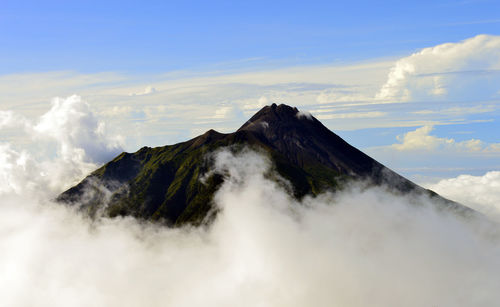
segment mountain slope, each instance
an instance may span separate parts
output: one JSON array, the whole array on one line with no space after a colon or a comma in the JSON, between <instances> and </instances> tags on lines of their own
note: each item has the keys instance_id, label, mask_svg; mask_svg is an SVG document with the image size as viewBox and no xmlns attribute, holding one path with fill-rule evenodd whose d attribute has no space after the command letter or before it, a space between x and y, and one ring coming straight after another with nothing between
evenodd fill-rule
<instances>
[{"instance_id":1,"label":"mountain slope","mask_svg":"<svg viewBox=\"0 0 500 307\"><path fill-rule=\"evenodd\" d=\"M271 105L262 109L234 133L224 134L211 130L186 142L155 148L144 147L135 153L123 153L85 178L81 183L61 194L57 199L61 202L78 204L92 216L100 211L110 216L129 215L148 220L160 221L169 225L200 224L215 213L211 201L213 195L224 179L221 174L212 174L202 182L200 178L210 169L211 164L210 153L226 147L234 151L249 147L268 156L274 165L274 171L293 185L291 192L298 199L307 194L316 195L326 190L335 190L350 180L362 180L379 185L383 184L395 193L425 193L435 198L441 206L465 212L467 208L440 197L436 194L422 188L392 171L347 143L311 116L286 105Z\"/></svg>"}]
</instances>

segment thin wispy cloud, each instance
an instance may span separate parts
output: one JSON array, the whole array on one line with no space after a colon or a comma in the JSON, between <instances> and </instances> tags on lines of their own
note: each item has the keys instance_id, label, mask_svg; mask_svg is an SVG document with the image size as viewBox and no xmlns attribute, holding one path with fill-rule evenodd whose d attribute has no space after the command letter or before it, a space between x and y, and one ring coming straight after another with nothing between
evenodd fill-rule
<instances>
[{"instance_id":1,"label":"thin wispy cloud","mask_svg":"<svg viewBox=\"0 0 500 307\"><path fill-rule=\"evenodd\" d=\"M495 128L500 103L498 83L498 36L480 35L460 42L448 43L427 48L396 60L374 60L357 64L323 65L240 71L236 70L211 72L179 71L168 74L151 74L140 77L117 73L84 74L63 72L7 75L0 78L6 81L0 89L8 99L0 101L2 111L34 120L46 112L53 96L65 97L77 93L88 103L92 111L108 121L108 128L112 133L128 135L124 149L132 152L145 145L156 146L179 142L213 129L223 132L234 131L257 110L272 103L294 105L315 115L334 131L345 131L348 136L353 131L365 131L369 129L392 129L393 138L408 132L408 127L414 129L426 126L460 125L475 132L470 138L482 140L483 136L476 130L467 127L481 123L488 123ZM25 144L30 141L13 129L4 132L4 139ZM385 159L386 154L376 153L377 158ZM388 140L379 142L379 146L388 145ZM358 142L359 147L368 146ZM6 122L10 117L2 116Z\"/></svg>"}]
</instances>

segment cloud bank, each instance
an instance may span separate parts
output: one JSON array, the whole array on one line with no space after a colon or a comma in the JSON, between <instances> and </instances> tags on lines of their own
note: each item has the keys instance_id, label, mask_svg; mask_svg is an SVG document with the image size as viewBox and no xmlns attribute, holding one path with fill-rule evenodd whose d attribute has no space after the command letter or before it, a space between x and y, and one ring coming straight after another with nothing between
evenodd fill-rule
<instances>
[{"instance_id":1,"label":"cloud bank","mask_svg":"<svg viewBox=\"0 0 500 307\"><path fill-rule=\"evenodd\" d=\"M0 111L0 130L18 130L28 136L29 144L1 143L0 151L0 305L13 306L249 306L495 306L500 304L500 245L497 227L477 221L466 221L436 211L430 200L397 197L380 188L362 189L354 187L334 195L328 194L298 202L265 176L270 162L252 153L235 156L221 153L216 167L230 176L215 198L222 211L211 227L203 229L164 229L128 218L89 220L73 209L50 203L51 198L121 151L122 140L107 131L104 124L79 96L54 99L50 111L33 120L11 111ZM53 80L40 76L45 82L38 90L47 96L63 87L81 89L95 102L100 114L112 120L128 134L161 135L149 144L165 144L165 130L185 140L186 121L198 133L217 123L253 113L254 109L271 102L324 107L319 114L325 119L334 119L338 126L375 127L371 120L379 118L385 126L408 125L408 114L420 118L430 114L374 108L359 109L359 105L372 103L370 97L380 103L400 101L490 99L498 96L498 36L478 36L465 41L427 48L396 63L382 87L390 63L373 63L369 65L301 68L193 78L163 78L147 87L132 85L123 76L105 75L100 81L92 76L69 78L59 76ZM437 192L475 208L498 222L498 175L494 172L483 177L463 176L431 186ZM497 147L474 139L463 142L431 135L432 125L418 122L420 128L403 136L397 149L415 152L433 150L483 152ZM0 90L13 99L10 105L39 105L34 91L20 89L11 84L40 84L30 76L6 76ZM450 114L495 111L495 106L478 110L450 105ZM116 115L127 116L127 124Z\"/></svg>"},{"instance_id":2,"label":"cloud bank","mask_svg":"<svg viewBox=\"0 0 500 307\"><path fill-rule=\"evenodd\" d=\"M89 220L70 208L50 203L43 197L28 197L22 193L15 194L1 190L2 202L0 208L0 301L7 306L231 306L442 306L494 306L500 302L500 246L496 228L487 228L478 221L468 221L434 210L434 205L425 199L409 199L386 193L383 188L359 189L355 187L335 195L327 194L297 202L278 185L265 176L270 166L268 160L252 152L244 152L236 156L222 151L216 158L215 171L226 174L227 180L215 197L221 212L210 228L168 229L138 222L130 218Z\"/></svg>"}]
</instances>

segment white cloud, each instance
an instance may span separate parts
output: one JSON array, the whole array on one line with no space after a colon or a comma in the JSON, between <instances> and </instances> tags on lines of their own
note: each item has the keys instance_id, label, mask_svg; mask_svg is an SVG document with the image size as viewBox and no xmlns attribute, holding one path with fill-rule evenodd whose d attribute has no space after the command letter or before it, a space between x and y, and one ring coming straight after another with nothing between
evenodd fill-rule
<instances>
[{"instance_id":1,"label":"white cloud","mask_svg":"<svg viewBox=\"0 0 500 307\"><path fill-rule=\"evenodd\" d=\"M430 99L446 97L461 100L485 100L494 98L500 86L500 36L484 35L479 35L457 43L447 43L427 48L397 61L391 70L385 83L375 97L379 100L402 101Z\"/></svg>"},{"instance_id":2,"label":"white cloud","mask_svg":"<svg viewBox=\"0 0 500 307\"><path fill-rule=\"evenodd\" d=\"M2 125L0 125L1 130L20 126L25 138L31 141L20 150L10 143L0 144L0 183L4 190L20 194L25 193L38 193L53 196L61 191L62 187L67 187L96 168L98 164L106 162L122 151L121 146L122 142L121 137L109 135L106 131L104 123L98 119L90 109L89 105L78 96L74 95L66 98L53 98L50 110L43 114L35 124L26 118L14 112L4 112L0 113Z\"/></svg>"},{"instance_id":3,"label":"white cloud","mask_svg":"<svg viewBox=\"0 0 500 307\"><path fill-rule=\"evenodd\" d=\"M499 144L486 144L480 140L476 139L472 139L458 142L453 139L447 138L442 138L435 136L429 134L433 130L433 126L427 125L407 133L396 138L402 143L394 144L390 147L400 151L429 151L442 150L462 152L495 152L498 148Z\"/></svg>"},{"instance_id":4,"label":"white cloud","mask_svg":"<svg viewBox=\"0 0 500 307\"><path fill-rule=\"evenodd\" d=\"M75 184L84 177L97 168L96 164L80 161L76 159L66 160L59 157L52 159L45 157L41 160L37 158L40 154L26 149L18 150L14 149L10 144L0 144L0 194L15 194L30 197L34 195L42 195L47 198L53 198L64 189L69 187Z\"/></svg>"},{"instance_id":5,"label":"white cloud","mask_svg":"<svg viewBox=\"0 0 500 307\"><path fill-rule=\"evenodd\" d=\"M134 93L130 93L129 96L139 96L152 94L157 92L157 91L154 87L150 86L147 86L143 91L135 92Z\"/></svg>"},{"instance_id":6,"label":"white cloud","mask_svg":"<svg viewBox=\"0 0 500 307\"><path fill-rule=\"evenodd\" d=\"M269 100L264 96L261 96L258 100L258 107L261 108L269 104Z\"/></svg>"},{"instance_id":7,"label":"white cloud","mask_svg":"<svg viewBox=\"0 0 500 307\"><path fill-rule=\"evenodd\" d=\"M408 199L390 194L381 189L352 189L336 195L326 195L297 202L265 174L269 171L269 161L250 152L235 157L225 152L217 157L216 167L230 176L215 198L221 211L211 228L166 229L128 218L88 220L70 208L24 197L1 194L0 219L0 297L6 306L121 306L274 306L409 306L494 306L499 300L500 251L498 238L484 233L498 233L498 229L477 220L465 220L433 209L434 205L425 199ZM481 225L485 231L477 230Z\"/></svg>"},{"instance_id":8,"label":"white cloud","mask_svg":"<svg viewBox=\"0 0 500 307\"><path fill-rule=\"evenodd\" d=\"M8 128L17 127L21 127L21 128L26 125L26 119L23 117L11 111L0 111L0 129L8 127Z\"/></svg>"},{"instance_id":9,"label":"white cloud","mask_svg":"<svg viewBox=\"0 0 500 307\"><path fill-rule=\"evenodd\" d=\"M216 119L220 119L231 120L239 118L243 118L243 114L242 112L237 105L233 104L232 105L228 105L217 108L211 118Z\"/></svg>"},{"instance_id":10,"label":"white cloud","mask_svg":"<svg viewBox=\"0 0 500 307\"><path fill-rule=\"evenodd\" d=\"M466 107L460 106L435 110L420 110L412 112L413 114L426 115L433 114L453 116L453 117L472 114L488 113L496 110L496 107L492 105L475 105L477 106Z\"/></svg>"},{"instance_id":11,"label":"white cloud","mask_svg":"<svg viewBox=\"0 0 500 307\"><path fill-rule=\"evenodd\" d=\"M26 151L18 152L14 150L7 144L2 144L0 147L0 194L5 194L9 192L20 193L25 193L31 189L34 183L32 182L33 178L37 178L40 174L33 176L33 173L29 170L36 167Z\"/></svg>"},{"instance_id":12,"label":"white cloud","mask_svg":"<svg viewBox=\"0 0 500 307\"><path fill-rule=\"evenodd\" d=\"M52 101L52 107L48 112L41 116L40 120L33 128L37 135L42 138L47 137L54 139L58 143L59 149L59 155L66 160L84 161L102 163L107 161L121 151L121 140L118 138L112 138L106 135L105 126L104 122L101 122L95 117L88 104L78 96L74 95L66 98L54 98Z\"/></svg>"},{"instance_id":13,"label":"white cloud","mask_svg":"<svg viewBox=\"0 0 500 307\"><path fill-rule=\"evenodd\" d=\"M482 176L461 175L455 178L445 179L433 184L425 184L426 187L448 198L464 204L485 214L500 223L500 171L491 171Z\"/></svg>"},{"instance_id":14,"label":"white cloud","mask_svg":"<svg viewBox=\"0 0 500 307\"><path fill-rule=\"evenodd\" d=\"M248 100L243 102L243 107L241 107L245 110L251 110L260 109L267 105L272 104L266 96L260 96L255 103L255 99L248 99Z\"/></svg>"},{"instance_id":15,"label":"white cloud","mask_svg":"<svg viewBox=\"0 0 500 307\"><path fill-rule=\"evenodd\" d=\"M39 115L45 111L45 102L49 99L56 96L68 96L74 93L79 93L90 94L91 96L108 91L111 88L116 88L118 84L125 83L128 77L115 73L109 73L105 72L90 74L85 74L67 71L57 71L53 72L31 73L0 75L0 92L3 96L8 98L1 101L0 105L0 109L14 110L26 112L22 115L30 115L34 114Z\"/></svg>"},{"instance_id":16,"label":"white cloud","mask_svg":"<svg viewBox=\"0 0 500 307\"><path fill-rule=\"evenodd\" d=\"M374 100L360 89L342 89L334 88L332 89L324 90L317 96L316 101L321 104L340 102L365 102Z\"/></svg>"},{"instance_id":17,"label":"white cloud","mask_svg":"<svg viewBox=\"0 0 500 307\"><path fill-rule=\"evenodd\" d=\"M372 111L368 112L363 112L341 113L320 114L316 116L317 118L322 120L325 119L346 119L367 118L371 118L382 117L386 115L387 115L387 113L378 111ZM311 112L315 113L314 111Z\"/></svg>"},{"instance_id":18,"label":"white cloud","mask_svg":"<svg viewBox=\"0 0 500 307\"><path fill-rule=\"evenodd\" d=\"M349 119L327 122L328 127L337 131L373 128L406 127L421 125L438 125L461 119L460 123L470 123L471 119L466 115L483 113L482 117L471 120L483 120L497 110L498 101L479 102L486 108L474 110L467 99L491 99L491 94L498 98L500 80L493 64L495 58L498 36L479 36L463 42L441 45L424 49L414 55L400 59L395 66L393 61L374 59L370 62L341 65L328 64L303 67L289 67L256 71L180 72L141 76L133 76L113 73L83 74L72 72L55 72L39 74L0 75L0 95L10 98L0 101L0 109L14 111L32 120L36 119L46 111L45 102L51 97L77 93L90 103L97 114L107 117L109 129L117 129L119 133L137 137L127 139L126 150L133 151L142 145L156 146L183 141L191 135L190 131L205 131L212 128L227 132L236 130L241 123L234 120L236 114L227 105L234 105L241 110L242 122L264 105L285 103L310 112L312 108L333 107L338 108L329 114L323 114L320 119ZM375 100L377 92L390 91L381 96L402 95L406 88L413 99L429 97L432 101L438 93L443 105L421 106L416 103L397 106L387 103L394 100ZM387 75L392 65L394 71L388 80ZM432 113L417 111L430 108ZM405 64L414 67L405 70Z\"/></svg>"},{"instance_id":19,"label":"white cloud","mask_svg":"<svg viewBox=\"0 0 500 307\"><path fill-rule=\"evenodd\" d=\"M303 118L305 118L311 120L312 120L313 117L311 113L307 111L299 111L296 115L298 119Z\"/></svg>"},{"instance_id":20,"label":"white cloud","mask_svg":"<svg viewBox=\"0 0 500 307\"><path fill-rule=\"evenodd\" d=\"M161 106L168 108L168 117L177 120L164 120L155 127L162 131L169 131L183 129L187 131L193 128L192 122L203 118L206 122L215 105L222 106L228 103L235 104L249 116L257 109L272 103L284 103L298 107L315 104L318 96L323 90L339 85L343 87L355 87L360 91L375 91L392 63L376 61L372 63L345 65L329 65L285 68L279 69L241 72L235 71L219 72L181 72L158 75L149 75L142 79L132 76L113 74L83 74L60 72L20 75L8 75L0 76L0 93L10 99L0 102L0 109L15 111L29 118L36 118L45 112L45 101L56 96L77 93L90 103L96 112L110 117L110 121L126 130L127 134L134 135L136 128L136 118L129 116L122 118L113 115L122 115L130 108L137 113L153 110ZM159 133L144 125L140 134L146 136ZM225 130L235 129L239 125L234 123L225 123ZM220 113L212 119L212 123L220 123ZM145 79L155 81L144 89ZM156 119L167 114L152 114ZM151 95L154 89L160 89ZM161 145L148 143L147 145Z\"/></svg>"},{"instance_id":21,"label":"white cloud","mask_svg":"<svg viewBox=\"0 0 500 307\"><path fill-rule=\"evenodd\" d=\"M113 106L113 107L106 109L98 113L101 115L106 116L121 116L130 114L133 110L134 109L130 106Z\"/></svg>"}]
</instances>

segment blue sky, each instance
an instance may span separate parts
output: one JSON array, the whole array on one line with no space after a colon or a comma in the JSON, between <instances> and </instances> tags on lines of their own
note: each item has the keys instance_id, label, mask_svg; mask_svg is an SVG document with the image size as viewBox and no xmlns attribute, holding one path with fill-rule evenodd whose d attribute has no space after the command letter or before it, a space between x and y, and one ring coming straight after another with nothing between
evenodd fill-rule
<instances>
[{"instance_id":1,"label":"blue sky","mask_svg":"<svg viewBox=\"0 0 500 307\"><path fill-rule=\"evenodd\" d=\"M261 107L274 102L293 105L310 112L336 133L390 167L419 182L467 174L480 175L492 170L500 170L500 51L500 5L498 1L352 1L348 2L324 1L291 2L173 1L128 2L124 1L3 1L0 10L0 144L7 144L19 152L30 151L35 157L44 153L64 156L63 151L82 153L89 160L100 163L111 157L99 152L107 141L127 151L135 151L142 146L157 146L179 142L195 136L211 128L224 132L233 131ZM78 134L87 129L96 130L83 143L59 132L63 128ZM77 112L92 112L77 128L77 120L69 128L65 123ZM52 148L41 150L40 139L50 139ZM44 118L52 117L53 127L48 127Z\"/></svg>"},{"instance_id":2,"label":"blue sky","mask_svg":"<svg viewBox=\"0 0 500 307\"><path fill-rule=\"evenodd\" d=\"M251 306L500 306L500 243L494 221L500 222L500 0L416 1L259 1L214 1L0 0L0 305L5 306ZM296 201L262 174L268 172L264 162L251 154L216 156L221 172L237 176L223 185L213 202L220 213L208 227L169 230L127 217L108 219L97 211L92 221L82 214L86 207L53 205L53 199L123 151L135 152L144 146L161 146L185 141L212 129L225 133L235 131L262 107L273 103L290 105L309 113L348 142L413 182L482 213L480 218L459 218L422 197L406 197L383 192L384 188L350 187L341 193ZM92 179L82 198L95 198L94 190L109 200L114 182L102 186ZM122 185L118 193L128 190Z\"/></svg>"},{"instance_id":3,"label":"blue sky","mask_svg":"<svg viewBox=\"0 0 500 307\"><path fill-rule=\"evenodd\" d=\"M498 34L500 28L499 1L305 1L146 1L142 3L126 1L10 1L2 1L0 16L0 73L26 72L56 70L76 70L82 72L116 71L133 73L158 72L181 69L208 70L236 67L269 67L317 63L348 62L403 55L416 49L451 41L457 41L480 34Z\"/></svg>"}]
</instances>

